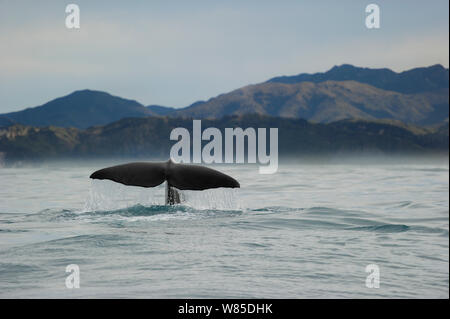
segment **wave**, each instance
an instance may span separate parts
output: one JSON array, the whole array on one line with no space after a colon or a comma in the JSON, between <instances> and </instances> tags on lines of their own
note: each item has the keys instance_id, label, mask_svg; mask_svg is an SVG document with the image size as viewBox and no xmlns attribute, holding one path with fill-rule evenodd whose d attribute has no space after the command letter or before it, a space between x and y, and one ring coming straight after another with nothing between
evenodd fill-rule
<instances>
[{"instance_id":1,"label":"wave","mask_svg":"<svg viewBox=\"0 0 450 319\"><path fill-rule=\"evenodd\" d=\"M169 222L184 222L188 220L203 220L220 219L217 225L239 229L260 230L287 229L297 229L301 231L317 230L334 231L354 231L380 233L398 233L409 232L431 234L435 234L439 236L448 236L448 230L444 228L426 227L419 220L403 218L389 220L373 213L363 211L322 207L300 208L279 206L263 207L251 209L218 209L193 207L193 201L188 205L169 205L153 204L149 205L137 204L127 207L114 209L90 210L55 210L47 209L34 214L18 215L13 218L9 219L10 223L28 223L22 224L24 228L16 226L10 227L5 222L0 229L0 233L9 234L28 231L27 226L37 222L46 222L69 223L73 221L94 224L106 224L110 227L118 228L131 227L139 227L141 223ZM228 219L231 217L240 217L233 219ZM395 223L386 223L387 220Z\"/></svg>"},{"instance_id":2,"label":"wave","mask_svg":"<svg viewBox=\"0 0 450 319\"><path fill-rule=\"evenodd\" d=\"M348 228L348 230L367 231L373 232L388 233L395 233L404 232L410 230L410 226L405 225L401 224L383 224L385 225L364 226Z\"/></svg>"}]
</instances>

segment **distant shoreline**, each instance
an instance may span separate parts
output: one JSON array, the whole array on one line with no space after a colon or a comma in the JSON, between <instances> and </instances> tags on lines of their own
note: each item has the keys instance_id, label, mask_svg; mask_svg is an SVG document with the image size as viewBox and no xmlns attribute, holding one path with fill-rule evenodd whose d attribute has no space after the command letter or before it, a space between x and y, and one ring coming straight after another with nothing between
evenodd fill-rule
<instances>
[{"instance_id":1,"label":"distant shoreline","mask_svg":"<svg viewBox=\"0 0 450 319\"><path fill-rule=\"evenodd\" d=\"M253 114L201 121L205 127L216 127L221 130L227 127L277 127L279 131L279 152L280 160L292 158L310 158L326 160L340 158L374 158L385 156L425 157L434 156L448 156L449 135L448 124L432 129L380 121L346 120L326 124L309 122L305 120L270 117ZM58 160L126 158L155 158L167 160L170 153L170 147L175 143L169 139L171 129L178 127L192 129L192 119L160 117L149 117L145 118L128 118L103 126L98 126L83 130L72 128L50 127L39 128L20 125L0 129L0 158L4 165L20 162L43 162L51 160Z\"/></svg>"}]
</instances>

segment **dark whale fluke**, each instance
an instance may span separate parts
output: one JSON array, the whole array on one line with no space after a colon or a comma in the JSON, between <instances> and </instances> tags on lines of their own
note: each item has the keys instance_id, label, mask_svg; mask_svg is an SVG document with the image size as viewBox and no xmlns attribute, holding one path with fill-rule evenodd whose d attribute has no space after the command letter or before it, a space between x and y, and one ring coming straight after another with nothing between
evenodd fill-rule
<instances>
[{"instance_id":1,"label":"dark whale fluke","mask_svg":"<svg viewBox=\"0 0 450 319\"><path fill-rule=\"evenodd\" d=\"M240 184L233 178L227 175L213 169L201 166L188 164L176 164L170 160L166 162L138 162L119 165L101 169L91 174L90 178L95 179L106 179L126 185L145 187L155 187L167 180L166 197L166 204L172 204L180 202L178 193L172 187L182 190L202 190L221 187L228 188L239 188Z\"/></svg>"}]
</instances>

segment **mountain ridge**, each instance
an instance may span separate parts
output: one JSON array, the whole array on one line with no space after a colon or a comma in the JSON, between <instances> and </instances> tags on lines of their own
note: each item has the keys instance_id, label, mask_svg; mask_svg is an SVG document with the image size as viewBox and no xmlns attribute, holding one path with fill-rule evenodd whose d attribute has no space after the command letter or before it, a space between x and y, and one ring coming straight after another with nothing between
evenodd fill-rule
<instances>
[{"instance_id":1,"label":"mountain ridge","mask_svg":"<svg viewBox=\"0 0 450 319\"><path fill-rule=\"evenodd\" d=\"M422 125L436 125L448 119L448 88L433 91L414 94L404 94L397 92L380 89L367 84L354 81L326 81L317 83L311 82L302 82L289 84L274 82L267 82L251 85L220 95L205 102L179 110L169 115L174 116L201 118L219 118L224 116L254 113L278 117L302 118L313 121L327 123L349 118L357 118L370 120L379 119L388 119L399 120L406 123Z\"/></svg>"},{"instance_id":2,"label":"mountain ridge","mask_svg":"<svg viewBox=\"0 0 450 319\"><path fill-rule=\"evenodd\" d=\"M213 97L206 101L198 101L186 107L177 109L159 105L151 105L145 106L135 100L125 99L105 92L92 90L79 90L36 107L0 115L0 127L18 124L37 126L54 126L83 128L110 123L128 117L165 116L177 117L218 118L231 115L258 114L276 117L303 118L312 121L328 123L344 119L357 119L374 120L379 119L398 120L407 124L422 125L439 125L448 121L449 107L448 70L441 65L417 68L397 73L389 69L372 69L345 64L331 68L328 72L309 74L303 73L296 76L287 76L273 78L265 82L250 85Z\"/></svg>"},{"instance_id":3,"label":"mountain ridge","mask_svg":"<svg viewBox=\"0 0 450 319\"><path fill-rule=\"evenodd\" d=\"M25 125L40 126L46 126L51 125L63 127L69 127L86 128L90 126L110 123L125 117L134 117L153 116L157 114L146 108L137 101L114 96L106 92L86 89L75 91L65 96L54 99L39 106L27 108L21 111L0 114L0 118L8 119L11 121Z\"/></svg>"},{"instance_id":4,"label":"mountain ridge","mask_svg":"<svg viewBox=\"0 0 450 319\"><path fill-rule=\"evenodd\" d=\"M358 67L348 64L343 64L339 66L335 66L326 72L309 74L303 73L292 76L281 76L270 79L266 82L290 83L309 82L319 83L329 80L340 81L352 80L371 85L381 89L408 94L426 92L449 87L449 69L444 68L441 64L437 64L426 67L421 67L415 68L398 73L387 68L378 68L380 69Z\"/></svg>"}]
</instances>

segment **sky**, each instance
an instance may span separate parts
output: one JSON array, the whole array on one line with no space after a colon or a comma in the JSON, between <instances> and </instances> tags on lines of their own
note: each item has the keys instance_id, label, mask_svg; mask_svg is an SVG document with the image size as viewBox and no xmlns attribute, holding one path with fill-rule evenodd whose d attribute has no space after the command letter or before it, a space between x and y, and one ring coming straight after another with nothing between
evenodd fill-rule
<instances>
[{"instance_id":1,"label":"sky","mask_svg":"<svg viewBox=\"0 0 450 319\"><path fill-rule=\"evenodd\" d=\"M148 105L153 104L176 107L183 107L199 100L205 100L249 84L259 83L276 76L323 72L336 65L347 63L364 67L388 67L398 72L412 68L439 64L449 67L449 2L445 0L422 1L408 0L287 1L244 0L166 1L103 1L99 0L43 1L0 0L0 114L38 105L80 89L101 90ZM376 3L380 8L380 29L368 29L365 24L366 15L365 8L369 3ZM80 7L80 29L68 29L65 24L66 14L65 9L70 2Z\"/></svg>"}]
</instances>

